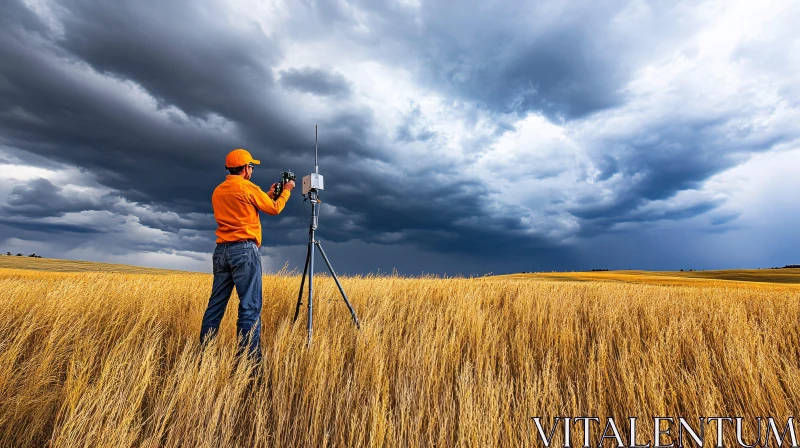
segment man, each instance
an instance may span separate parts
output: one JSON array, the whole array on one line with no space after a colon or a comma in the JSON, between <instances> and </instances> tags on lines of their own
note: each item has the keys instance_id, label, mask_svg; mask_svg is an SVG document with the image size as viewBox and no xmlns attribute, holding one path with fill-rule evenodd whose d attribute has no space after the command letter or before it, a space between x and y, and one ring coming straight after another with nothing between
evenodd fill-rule
<instances>
[{"instance_id":1,"label":"man","mask_svg":"<svg viewBox=\"0 0 800 448\"><path fill-rule=\"evenodd\" d=\"M269 192L265 193L256 185L250 181L254 167L261 162L254 160L249 152L243 149L235 149L226 156L226 168L230 174L226 176L226 180L215 189L212 196L212 204L215 218L218 224L216 246L213 256L213 273L214 277L211 295L203 318L200 335L201 343L217 332L232 291L235 285L240 301L238 309L237 332L240 354L246 351L250 357L258 361L261 357L260 341L262 296L262 280L261 261L258 249L263 239L258 210L275 216L282 211L295 185L293 181L286 184L279 197L274 197L276 183L272 185Z\"/></svg>"}]
</instances>

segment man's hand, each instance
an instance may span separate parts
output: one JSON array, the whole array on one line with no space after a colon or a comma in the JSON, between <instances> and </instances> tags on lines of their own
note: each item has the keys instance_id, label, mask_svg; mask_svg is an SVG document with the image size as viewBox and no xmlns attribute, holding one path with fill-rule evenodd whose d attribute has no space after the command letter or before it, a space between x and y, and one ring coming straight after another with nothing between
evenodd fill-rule
<instances>
[{"instance_id":1,"label":"man's hand","mask_svg":"<svg viewBox=\"0 0 800 448\"><path fill-rule=\"evenodd\" d=\"M277 185L277 183L272 184L272 185L267 193L267 194L271 199L275 199L275 189Z\"/></svg>"},{"instance_id":2,"label":"man's hand","mask_svg":"<svg viewBox=\"0 0 800 448\"><path fill-rule=\"evenodd\" d=\"M295 181L290 181L284 185L284 189L291 191L295 188Z\"/></svg>"}]
</instances>

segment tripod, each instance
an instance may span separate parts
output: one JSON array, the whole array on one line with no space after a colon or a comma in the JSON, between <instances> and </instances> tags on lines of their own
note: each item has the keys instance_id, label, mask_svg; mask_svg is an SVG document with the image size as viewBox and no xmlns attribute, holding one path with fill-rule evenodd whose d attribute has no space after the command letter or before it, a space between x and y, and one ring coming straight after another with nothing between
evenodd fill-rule
<instances>
[{"instance_id":1,"label":"tripod","mask_svg":"<svg viewBox=\"0 0 800 448\"><path fill-rule=\"evenodd\" d=\"M308 193L308 197L311 203L311 221L309 231L309 238L307 255L293 322L296 322L302 302L303 290L306 278L308 275L308 300L307 345L310 346L312 341L313 321L313 283L314 261L314 247L316 246L325 262L352 316L354 322L357 329L361 328L355 312L349 301L345 292L329 260L321 246L319 241L315 239L315 232L318 226L319 206L318 191L312 188Z\"/></svg>"}]
</instances>

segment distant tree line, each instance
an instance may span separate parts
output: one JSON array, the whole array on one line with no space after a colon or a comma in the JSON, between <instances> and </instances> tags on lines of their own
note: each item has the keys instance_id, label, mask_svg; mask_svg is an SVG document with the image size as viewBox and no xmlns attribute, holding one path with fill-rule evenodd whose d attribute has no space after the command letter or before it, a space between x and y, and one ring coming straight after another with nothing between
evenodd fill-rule
<instances>
[{"instance_id":1,"label":"distant tree line","mask_svg":"<svg viewBox=\"0 0 800 448\"><path fill-rule=\"evenodd\" d=\"M35 258L42 258L42 256L33 253L29 255L28 256L28 257ZM7 256L14 256L11 252L7 252L6 255ZM21 253L17 253L16 256L20 257L25 256Z\"/></svg>"}]
</instances>

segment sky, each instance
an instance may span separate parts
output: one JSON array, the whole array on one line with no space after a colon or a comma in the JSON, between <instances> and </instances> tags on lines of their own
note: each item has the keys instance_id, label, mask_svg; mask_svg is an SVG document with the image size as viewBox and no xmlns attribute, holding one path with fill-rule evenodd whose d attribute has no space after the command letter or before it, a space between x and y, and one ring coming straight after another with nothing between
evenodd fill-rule
<instances>
[{"instance_id":1,"label":"sky","mask_svg":"<svg viewBox=\"0 0 800 448\"><path fill-rule=\"evenodd\" d=\"M319 125L320 172L325 178L318 236L338 272L461 275L596 269L711 269L767 267L800 264L800 174L800 3L793 1L568 1L506 2L480 1L152 1L148 0L90 1L4 0L0 23L0 251L210 272L215 239L210 194L225 178L224 157L233 148L246 148L261 162L251 180L266 189L287 169L301 176L313 171L314 125ZM302 268L306 251L309 207L297 189L280 216L262 215L264 271Z\"/></svg>"}]
</instances>

